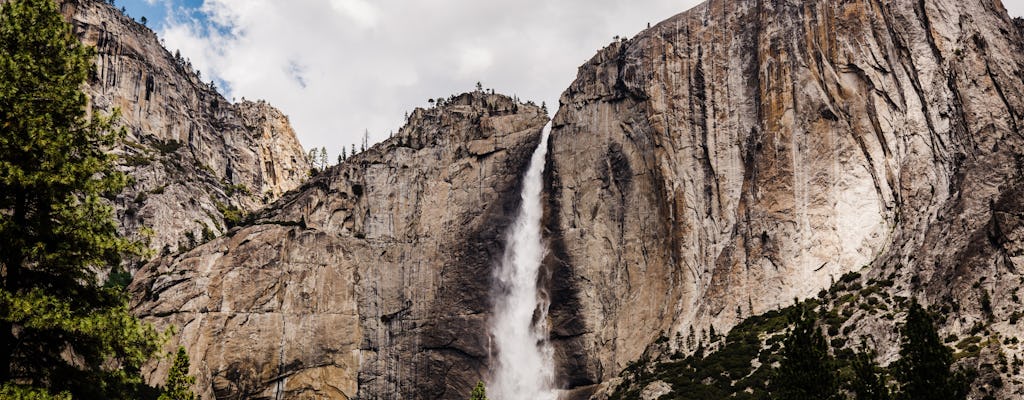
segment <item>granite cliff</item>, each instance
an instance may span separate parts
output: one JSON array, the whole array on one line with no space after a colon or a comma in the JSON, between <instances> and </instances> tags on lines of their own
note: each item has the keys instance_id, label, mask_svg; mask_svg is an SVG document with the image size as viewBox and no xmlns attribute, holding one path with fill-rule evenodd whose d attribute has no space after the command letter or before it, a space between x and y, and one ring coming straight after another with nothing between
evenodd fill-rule
<instances>
[{"instance_id":1,"label":"granite cliff","mask_svg":"<svg viewBox=\"0 0 1024 400\"><path fill-rule=\"evenodd\" d=\"M312 178L296 192L287 195L259 215L253 223L187 252L159 259L138 272L132 287L136 314L163 327L172 324L180 329L176 340L187 347L195 363L199 392L206 398L235 399L264 398L462 398L485 373L489 349L486 331L492 262L502 255L502 234L518 204L519 179L549 117L537 106L518 103L507 97L478 91L454 97L431 109L416 109L397 135ZM163 362L154 376L162 376Z\"/></svg>"},{"instance_id":2,"label":"granite cliff","mask_svg":"<svg viewBox=\"0 0 1024 400\"><path fill-rule=\"evenodd\" d=\"M1018 342L1024 244L1024 139L1019 126L1024 110L1024 36L998 0L800 1L712 0L598 51L564 93L550 135L544 222L550 246L541 283L551 303L549 317L560 386L570 398L604 398L624 388L649 398L676 393L673 384L641 378L674 355L726 346L715 334L802 299L815 297L842 316L828 329L831 342L848 347L870 337L884 365L895 358L899 336L892 328L910 296L943 313L942 337L979 339L957 356L960 364L981 367L1024 356ZM396 136L317 176L260 212L251 222L191 250L165 255L141 268L132 285L134 312L159 326L178 325L175 341L189 348L199 393L212 398L462 398L488 370L490 348L487 335L491 271L518 200L519 178L548 118L539 108L480 91L453 97L434 108L416 110ZM269 200L296 184L288 171L304 171L303 157L281 159L290 132L280 118L261 118L258 105L212 103L198 80L189 80L187 100L222 117L200 120L190 129L165 128L160 116L139 118L140 137L185 143L207 185L194 190L224 190L218 183L244 184L254 195L233 193L180 211L166 198L149 205L155 214L193 213L200 224L210 205L230 197L238 207L256 211L260 193ZM1024 388L1019 369L981 370L975 397L1016 398ZM220 126L247 127L271 138L268 152L238 153L212 133ZM147 90L140 90L121 105L127 115L142 112ZM134 170L139 182L159 182L163 163ZM168 366L161 362L150 371L158 377Z\"/></svg>"},{"instance_id":3,"label":"granite cliff","mask_svg":"<svg viewBox=\"0 0 1024 400\"><path fill-rule=\"evenodd\" d=\"M1012 316L1020 308L1021 224L1022 133L1019 126L1024 104L1024 40L999 1L718 1L712 0L654 26L633 38L613 43L580 68L578 79L564 92L551 137L549 220L555 251L549 263L561 304L553 303L553 336L563 351L561 375L567 387L583 387L612 379L660 337L685 338L689 332L724 332L745 318L815 295L849 272L860 271L864 281L887 282L879 289L894 298L913 297L948 312L942 335L965 335L980 322L997 344L982 351L982 358L1021 356L1017 346L1001 347L999 340L1021 336ZM874 337L884 363L893 359L898 338L883 317L860 309L837 337ZM1022 393L1020 375L1011 376L992 394L1010 399ZM982 299L991 293L991 316L984 316ZM691 351L679 340L671 347Z\"/></svg>"},{"instance_id":4,"label":"granite cliff","mask_svg":"<svg viewBox=\"0 0 1024 400\"><path fill-rule=\"evenodd\" d=\"M63 0L62 10L83 42L96 48L96 69L86 88L94 109L108 113L118 108L128 136L115 151L122 155L122 168L132 179L130 186L114 201L124 233L148 241L151 249L164 254L193 247L203 241L226 232L236 215L253 212L299 185L308 175L309 167L304 151L284 114L262 101L229 102L209 83L204 83L187 60L173 55L164 48L154 32L125 15L106 2L87 0Z\"/></svg>"}]
</instances>

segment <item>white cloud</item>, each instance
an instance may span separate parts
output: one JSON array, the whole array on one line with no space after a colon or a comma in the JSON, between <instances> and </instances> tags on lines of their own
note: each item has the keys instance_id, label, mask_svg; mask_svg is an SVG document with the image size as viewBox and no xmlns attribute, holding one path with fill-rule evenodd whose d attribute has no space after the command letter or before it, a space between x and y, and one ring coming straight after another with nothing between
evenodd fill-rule
<instances>
[{"instance_id":1,"label":"white cloud","mask_svg":"<svg viewBox=\"0 0 1024 400\"><path fill-rule=\"evenodd\" d=\"M302 143L308 147L327 147L333 155L344 145L359 142L365 128L376 142L401 126L404 113L418 106L427 106L427 100L473 89L477 81L500 92L550 104L553 112L561 92L574 80L577 68L618 35L633 36L640 30L696 5L699 0L581 0L496 2L473 0L205 0L201 10L209 22L173 15L161 33L170 49L179 48L204 75L204 79L217 78L229 96L266 99L289 115ZM1003 0L1012 15L1024 13L1024 0Z\"/></svg>"},{"instance_id":2,"label":"white cloud","mask_svg":"<svg viewBox=\"0 0 1024 400\"><path fill-rule=\"evenodd\" d=\"M363 0L331 0L332 7L338 12L350 18L355 22L365 27L374 27L377 23L378 17L378 13L375 7Z\"/></svg>"},{"instance_id":3,"label":"white cloud","mask_svg":"<svg viewBox=\"0 0 1024 400\"><path fill-rule=\"evenodd\" d=\"M365 128L376 142L401 126L404 113L418 106L427 106L427 100L473 89L477 80L501 92L553 105L575 76L577 67L617 35L633 35L651 22L658 22L699 3L695 0L650 0L641 5L629 0L588 0L493 2L470 0L290 0L205 0L201 9L202 21L179 12L171 17L161 33L170 49L180 49L203 74L204 79L217 78L228 97L264 98L288 114L304 146L327 147L333 155L342 146L359 141Z\"/></svg>"},{"instance_id":4,"label":"white cloud","mask_svg":"<svg viewBox=\"0 0 1024 400\"><path fill-rule=\"evenodd\" d=\"M458 75L463 78L467 77L471 78L474 76L484 73L493 65L494 57L489 49L481 47L469 47L460 51L460 56L458 70Z\"/></svg>"}]
</instances>

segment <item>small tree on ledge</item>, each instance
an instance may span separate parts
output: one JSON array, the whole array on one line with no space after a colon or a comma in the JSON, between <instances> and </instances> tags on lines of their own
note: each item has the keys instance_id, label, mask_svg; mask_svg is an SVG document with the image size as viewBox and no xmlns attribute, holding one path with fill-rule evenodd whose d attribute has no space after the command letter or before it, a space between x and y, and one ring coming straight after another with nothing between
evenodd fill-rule
<instances>
[{"instance_id":1,"label":"small tree on ledge","mask_svg":"<svg viewBox=\"0 0 1024 400\"><path fill-rule=\"evenodd\" d=\"M167 382L162 391L158 400L194 400L197 398L190 388L195 382L195 378L189 375L190 360L184 347L179 347L173 364L168 374Z\"/></svg>"},{"instance_id":2,"label":"small tree on ledge","mask_svg":"<svg viewBox=\"0 0 1024 400\"><path fill-rule=\"evenodd\" d=\"M477 385L475 387L471 393L470 400L487 400L486 394L485 387L482 381L478 381Z\"/></svg>"}]
</instances>

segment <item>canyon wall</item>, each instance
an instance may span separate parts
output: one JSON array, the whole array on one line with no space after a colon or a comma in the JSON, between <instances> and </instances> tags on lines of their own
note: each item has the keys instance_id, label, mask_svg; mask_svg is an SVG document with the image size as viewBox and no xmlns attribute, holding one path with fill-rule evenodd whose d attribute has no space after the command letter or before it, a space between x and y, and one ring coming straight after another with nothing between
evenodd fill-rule
<instances>
[{"instance_id":1,"label":"canyon wall","mask_svg":"<svg viewBox=\"0 0 1024 400\"><path fill-rule=\"evenodd\" d=\"M1018 209L1023 137L1018 125L1024 108L1023 38L999 1L710 1L629 38L611 44L580 68L576 81L565 91L553 122L549 171L549 229L557 244L547 266L555 276L554 333L566 386L584 388L615 376L659 336L728 329L744 318L817 294L847 272L860 270L897 279L890 291L931 303L946 298L976 304L980 292L974 284L988 276L992 294L1018 286L1020 213L1000 211L1000 207ZM997 321L1005 321L1015 308L1006 295L998 301ZM967 310L945 329L966 329L975 317Z\"/></svg>"},{"instance_id":2,"label":"canyon wall","mask_svg":"<svg viewBox=\"0 0 1024 400\"><path fill-rule=\"evenodd\" d=\"M90 78L86 89L95 112L108 113L118 109L127 137L114 151L121 155L122 170L132 178L129 187L114 201L124 234L149 242L149 247L159 254L187 249L224 232L233 221L226 221L224 214L234 212L241 214L253 212L300 185L308 175L309 167L304 151L284 114L262 101L229 102L209 83L204 83L186 59L174 56L164 48L154 32L101 0L63 0L60 7L83 42L95 48L95 74Z\"/></svg>"},{"instance_id":3,"label":"canyon wall","mask_svg":"<svg viewBox=\"0 0 1024 400\"><path fill-rule=\"evenodd\" d=\"M255 222L185 253L162 258L140 270L131 288L135 313L161 327L178 326L175 342L187 347L198 379L197 389L204 398L235 399L288 398L344 399L351 398L462 398L486 374L490 348L487 334L492 263L502 256L505 232L519 203L520 177L548 119L539 107L518 103L507 97L478 91L454 97L431 109L415 109L406 126L393 137L316 176L260 214ZM151 376L164 376L169 360L154 366Z\"/></svg>"},{"instance_id":4,"label":"canyon wall","mask_svg":"<svg viewBox=\"0 0 1024 400\"><path fill-rule=\"evenodd\" d=\"M852 270L890 283L887 293L951 309L941 333L962 333L982 322L1004 338L1016 337L1024 246L1024 139L1019 126L1024 106L1024 39L998 0L711 1L598 51L564 93L553 123L545 181L545 235L549 244L541 284L552 303L549 315L559 381L569 398L601 397L616 376L661 337L726 331L739 321L815 295ZM519 180L548 116L538 107L480 91L452 97L431 109L417 109L397 135L304 182L309 167L284 115L264 103L228 102L193 72L187 62L164 51L153 33L99 1L65 1L64 8L83 40L98 47L97 73L88 86L94 104L102 110L120 107L128 132L124 168L136 181L117 201L119 216L129 235L153 229L151 245L161 256L139 270L131 287L134 312L159 327L178 327L173 343L188 347L199 392L206 398L463 398L488 371L491 274L519 200ZM849 336L874 335L883 363L894 358L898 337L875 317L856 315ZM159 381L169 366L166 359L149 367L152 381ZM1008 381L999 396L1012 399L1022 385ZM254 214L244 223L228 217L238 213ZM1024 357L1017 346L999 354Z\"/></svg>"}]
</instances>

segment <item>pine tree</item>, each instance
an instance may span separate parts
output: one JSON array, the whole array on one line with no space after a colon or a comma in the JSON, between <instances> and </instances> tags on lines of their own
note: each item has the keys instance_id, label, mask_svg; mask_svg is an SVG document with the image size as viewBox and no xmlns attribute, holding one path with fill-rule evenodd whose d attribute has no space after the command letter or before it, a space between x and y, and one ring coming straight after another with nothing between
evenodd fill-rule
<instances>
[{"instance_id":1,"label":"pine tree","mask_svg":"<svg viewBox=\"0 0 1024 400\"><path fill-rule=\"evenodd\" d=\"M127 178L114 169L114 157L105 151L124 135L123 129L113 129L117 116L87 115L87 97L80 89L92 68L92 51L73 36L70 25L63 20L53 0L11 0L0 5L0 204L0 281L0 395L5 398L63 396L79 398L145 398L147 392L139 371L142 364L156 353L163 338L151 326L141 323L128 313L127 297L120 285L105 285L98 279L120 263L123 254L140 251L141 246L119 237L108 200L124 187Z\"/></svg>"},{"instance_id":2,"label":"pine tree","mask_svg":"<svg viewBox=\"0 0 1024 400\"><path fill-rule=\"evenodd\" d=\"M963 372L952 373L950 368L953 360L952 351L942 343L937 332L931 315L914 299L909 307L906 321L901 330L902 337L900 354L901 358L895 364L896 377L900 384L899 399L914 400L920 399L943 400L961 400L966 398L969 388L969 381Z\"/></svg>"},{"instance_id":3,"label":"pine tree","mask_svg":"<svg viewBox=\"0 0 1024 400\"><path fill-rule=\"evenodd\" d=\"M315 148L311 148L308 152L306 156L310 169L311 174L318 172L318 150Z\"/></svg>"},{"instance_id":4,"label":"pine tree","mask_svg":"<svg viewBox=\"0 0 1024 400\"><path fill-rule=\"evenodd\" d=\"M874 352L866 348L862 348L862 350L856 354L852 362L853 378L850 387L851 392L854 394L856 400L888 400L892 398L886 384L885 375L879 372L880 368L874 360L875 356Z\"/></svg>"},{"instance_id":5,"label":"pine tree","mask_svg":"<svg viewBox=\"0 0 1024 400\"><path fill-rule=\"evenodd\" d=\"M802 305L780 352L782 359L779 367L775 370L770 389L773 399L786 400L799 400L814 399L827 400L840 398L834 367L834 362L828 352L828 346L822 333L815 325L814 311Z\"/></svg>"},{"instance_id":6,"label":"pine tree","mask_svg":"<svg viewBox=\"0 0 1024 400\"><path fill-rule=\"evenodd\" d=\"M190 388L195 382L195 378L188 374L190 363L185 347L179 347L173 364L168 374L167 381L159 396L158 400L195 400L196 397Z\"/></svg>"},{"instance_id":7,"label":"pine tree","mask_svg":"<svg viewBox=\"0 0 1024 400\"><path fill-rule=\"evenodd\" d=\"M471 393L469 400L487 400L485 387L482 381L478 381L477 385L475 387Z\"/></svg>"},{"instance_id":8,"label":"pine tree","mask_svg":"<svg viewBox=\"0 0 1024 400\"><path fill-rule=\"evenodd\" d=\"M325 147L321 147L320 149L319 158L320 168L322 169L326 169L328 165L328 155Z\"/></svg>"}]
</instances>

